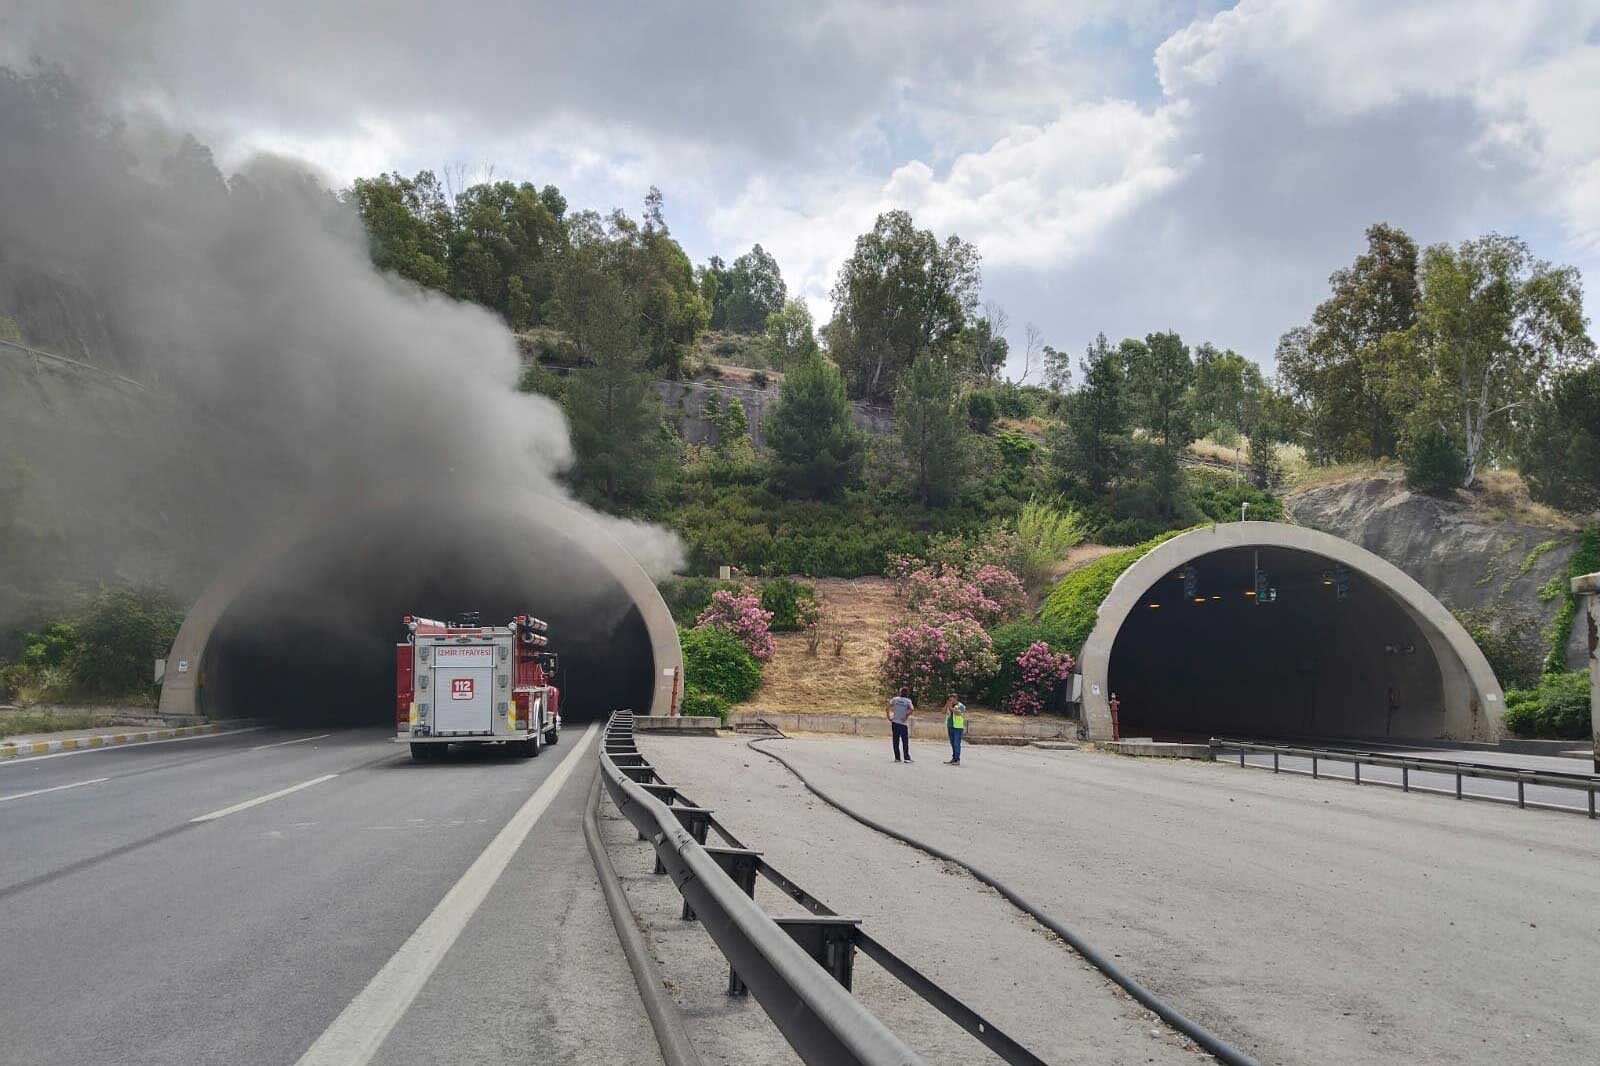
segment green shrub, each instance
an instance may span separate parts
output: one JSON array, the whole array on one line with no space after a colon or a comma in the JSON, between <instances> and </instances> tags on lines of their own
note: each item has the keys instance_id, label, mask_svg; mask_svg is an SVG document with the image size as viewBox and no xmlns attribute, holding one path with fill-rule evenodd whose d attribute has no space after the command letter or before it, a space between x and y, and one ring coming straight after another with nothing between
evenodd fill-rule
<instances>
[{"instance_id":1,"label":"green shrub","mask_svg":"<svg viewBox=\"0 0 1600 1066\"><path fill-rule=\"evenodd\" d=\"M760 591L761 608L773 613L769 629L774 632L794 632L805 628L816 620L820 611L813 587L786 577L782 577L763 582Z\"/></svg>"},{"instance_id":2,"label":"green shrub","mask_svg":"<svg viewBox=\"0 0 1600 1066\"><path fill-rule=\"evenodd\" d=\"M693 627L700 613L710 606L713 593L720 590L734 591L739 587L734 583L707 577L672 577L656 584L676 624L685 627Z\"/></svg>"},{"instance_id":3,"label":"green shrub","mask_svg":"<svg viewBox=\"0 0 1600 1066\"><path fill-rule=\"evenodd\" d=\"M1009 471L1023 471L1032 466L1038 455L1040 446L1037 441L1020 433L1009 430L1002 430L996 438L1002 459Z\"/></svg>"},{"instance_id":4,"label":"green shrub","mask_svg":"<svg viewBox=\"0 0 1600 1066\"><path fill-rule=\"evenodd\" d=\"M992 393L980 390L969 393L966 406L969 425L976 432L985 434L989 431L998 415L999 408L995 397Z\"/></svg>"},{"instance_id":5,"label":"green shrub","mask_svg":"<svg viewBox=\"0 0 1600 1066\"><path fill-rule=\"evenodd\" d=\"M1570 579L1600 570L1600 527L1591 527L1580 535L1578 545L1569 561L1567 581L1561 581L1559 594L1566 596L1552 625L1551 644L1544 667L1546 673L1558 673L1565 668L1565 651L1578 611L1578 597L1570 591Z\"/></svg>"},{"instance_id":6,"label":"green shrub","mask_svg":"<svg viewBox=\"0 0 1600 1066\"><path fill-rule=\"evenodd\" d=\"M167 595L153 590L103 589L77 624L79 648L73 667L74 680L82 693L92 696L114 696L150 692L153 686L153 660L166 655L182 623L183 613Z\"/></svg>"},{"instance_id":7,"label":"green shrub","mask_svg":"<svg viewBox=\"0 0 1600 1066\"><path fill-rule=\"evenodd\" d=\"M991 634L995 653L999 661L999 671L982 692L985 703L998 707L1016 686L1018 674L1016 660L1033 643L1041 641L1049 645L1054 652L1069 651L1066 642L1059 631L1049 624L1041 621L1020 621L998 626Z\"/></svg>"},{"instance_id":8,"label":"green shrub","mask_svg":"<svg viewBox=\"0 0 1600 1066\"><path fill-rule=\"evenodd\" d=\"M1466 470L1465 456L1449 435L1438 429L1427 429L1416 435L1407 448L1404 455L1407 484L1417 491L1433 495L1448 495L1464 482Z\"/></svg>"},{"instance_id":9,"label":"green shrub","mask_svg":"<svg viewBox=\"0 0 1600 1066\"><path fill-rule=\"evenodd\" d=\"M1543 675L1535 688L1507 690L1504 720L1507 727L1520 736L1572 739L1587 737L1591 733L1590 681L1585 671Z\"/></svg>"},{"instance_id":10,"label":"green shrub","mask_svg":"<svg viewBox=\"0 0 1600 1066\"><path fill-rule=\"evenodd\" d=\"M721 696L707 691L691 683L686 685L680 703L680 714L687 716L715 716L726 726L729 713L729 702Z\"/></svg>"},{"instance_id":11,"label":"green shrub","mask_svg":"<svg viewBox=\"0 0 1600 1066\"><path fill-rule=\"evenodd\" d=\"M152 676L153 661L166 655L182 622L182 612L166 594L150 589L103 588L76 620L51 622L34 631L21 633L19 654L10 662L0 666L0 680L9 692L27 701L94 699L152 701L157 691Z\"/></svg>"},{"instance_id":12,"label":"green shrub","mask_svg":"<svg viewBox=\"0 0 1600 1066\"><path fill-rule=\"evenodd\" d=\"M749 698L759 689L761 682L761 665L736 636L721 628L704 628L680 630L680 642L683 654L686 692L692 686L731 703L737 703Z\"/></svg>"},{"instance_id":13,"label":"green shrub","mask_svg":"<svg viewBox=\"0 0 1600 1066\"><path fill-rule=\"evenodd\" d=\"M1254 521L1283 521L1284 514L1281 500L1268 490L1259 488L1244 479L1235 485L1232 474L1212 469L1196 468L1188 471L1191 499L1204 517L1214 522L1240 521L1242 503L1249 502L1248 519Z\"/></svg>"},{"instance_id":14,"label":"green shrub","mask_svg":"<svg viewBox=\"0 0 1600 1066\"><path fill-rule=\"evenodd\" d=\"M1501 685L1508 690L1536 686L1542 670L1545 646L1538 618L1532 612L1479 608L1458 610L1453 613L1484 654Z\"/></svg>"},{"instance_id":15,"label":"green shrub","mask_svg":"<svg viewBox=\"0 0 1600 1066\"><path fill-rule=\"evenodd\" d=\"M1022 560L1020 575L1029 587L1035 587L1045 579L1054 565L1066 558L1068 552L1085 538L1086 526L1079 514L1071 508L1059 509L1046 502L1030 500L1017 515L1016 526Z\"/></svg>"},{"instance_id":16,"label":"green shrub","mask_svg":"<svg viewBox=\"0 0 1600 1066\"><path fill-rule=\"evenodd\" d=\"M989 390L994 399L999 416L1018 419L1028 418L1035 413L1038 405L1037 392L1008 381L1002 381Z\"/></svg>"},{"instance_id":17,"label":"green shrub","mask_svg":"<svg viewBox=\"0 0 1600 1066\"><path fill-rule=\"evenodd\" d=\"M1098 609L1114 583L1126 570L1156 546L1184 531L1170 531L1127 549L1104 556L1067 574L1048 595L1040 611L1039 623L1053 634L1049 641L1054 651L1066 650L1077 656L1094 626Z\"/></svg>"}]
</instances>

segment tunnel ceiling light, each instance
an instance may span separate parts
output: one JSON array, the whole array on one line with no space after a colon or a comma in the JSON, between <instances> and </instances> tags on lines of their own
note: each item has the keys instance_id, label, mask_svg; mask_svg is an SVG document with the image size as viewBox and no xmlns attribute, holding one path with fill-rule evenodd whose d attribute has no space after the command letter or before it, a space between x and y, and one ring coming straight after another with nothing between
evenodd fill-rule
<instances>
[{"instance_id":1,"label":"tunnel ceiling light","mask_svg":"<svg viewBox=\"0 0 1600 1066\"><path fill-rule=\"evenodd\" d=\"M1194 596L1194 602L1198 604L1203 604L1207 602L1206 598L1203 596Z\"/></svg>"},{"instance_id":2,"label":"tunnel ceiling light","mask_svg":"<svg viewBox=\"0 0 1600 1066\"><path fill-rule=\"evenodd\" d=\"M1161 603L1157 602L1148 603L1148 607L1152 609L1157 609L1161 607Z\"/></svg>"},{"instance_id":3,"label":"tunnel ceiling light","mask_svg":"<svg viewBox=\"0 0 1600 1066\"><path fill-rule=\"evenodd\" d=\"M1213 601L1220 601L1222 596L1214 594L1209 598Z\"/></svg>"}]
</instances>

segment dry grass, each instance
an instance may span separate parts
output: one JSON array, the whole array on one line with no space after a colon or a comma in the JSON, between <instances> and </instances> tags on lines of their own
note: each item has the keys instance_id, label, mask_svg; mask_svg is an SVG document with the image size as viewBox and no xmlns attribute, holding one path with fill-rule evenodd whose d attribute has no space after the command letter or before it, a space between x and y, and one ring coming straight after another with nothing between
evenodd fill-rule
<instances>
[{"instance_id":1,"label":"dry grass","mask_svg":"<svg viewBox=\"0 0 1600 1066\"><path fill-rule=\"evenodd\" d=\"M1199 458L1215 461L1231 463L1235 461L1236 451L1234 447L1223 445L1209 438L1202 438L1190 443L1187 448L1188 453ZM1242 441L1237 453L1241 463L1245 460Z\"/></svg>"},{"instance_id":2,"label":"dry grass","mask_svg":"<svg viewBox=\"0 0 1600 1066\"><path fill-rule=\"evenodd\" d=\"M1502 518L1518 522L1548 527L1575 530L1583 528L1585 524L1582 517L1569 514L1531 500L1525 483L1518 472L1502 469L1479 470L1474 486L1455 495Z\"/></svg>"},{"instance_id":3,"label":"dry grass","mask_svg":"<svg viewBox=\"0 0 1600 1066\"><path fill-rule=\"evenodd\" d=\"M830 613L848 636L840 657L835 658L826 640L814 658L807 653L804 633L775 633L776 652L765 668L762 688L750 702L739 705L738 710L854 714L881 713L884 699L879 687L877 671L884 654L890 623L901 613L902 603L895 597L893 583L887 578L823 579L814 581L817 597L825 612Z\"/></svg>"},{"instance_id":4,"label":"dry grass","mask_svg":"<svg viewBox=\"0 0 1600 1066\"><path fill-rule=\"evenodd\" d=\"M734 708L739 711L858 715L883 715L886 696L879 687L878 672L892 622L902 614L903 603L895 596L893 582L886 578L826 579L814 580L818 600L849 636L838 659L825 640L814 657L807 654L804 633L774 633L775 652L763 671L763 685L754 698ZM969 715L976 720L1011 718L989 709L969 705ZM921 713L939 713L935 707Z\"/></svg>"},{"instance_id":5,"label":"dry grass","mask_svg":"<svg viewBox=\"0 0 1600 1066\"><path fill-rule=\"evenodd\" d=\"M995 425L998 429L1011 431L1041 442L1044 440L1050 425L1050 420L1035 416L1022 419L1003 417L996 420Z\"/></svg>"},{"instance_id":6,"label":"dry grass","mask_svg":"<svg viewBox=\"0 0 1600 1066\"><path fill-rule=\"evenodd\" d=\"M1367 460L1321 466L1305 464L1291 475L1286 471L1288 490L1293 492L1333 485L1355 480L1375 478L1404 479L1404 469L1399 463L1389 460Z\"/></svg>"}]
</instances>

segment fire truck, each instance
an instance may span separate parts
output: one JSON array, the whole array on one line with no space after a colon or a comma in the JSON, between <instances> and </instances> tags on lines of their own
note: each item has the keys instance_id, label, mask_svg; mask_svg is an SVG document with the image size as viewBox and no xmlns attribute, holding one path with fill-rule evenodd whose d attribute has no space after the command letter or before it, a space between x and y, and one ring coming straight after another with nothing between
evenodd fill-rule
<instances>
[{"instance_id":1,"label":"fire truck","mask_svg":"<svg viewBox=\"0 0 1600 1066\"><path fill-rule=\"evenodd\" d=\"M548 651L547 623L530 615L518 615L505 626L482 626L475 612L448 623L405 615L405 640L396 646L396 742L409 743L412 756L419 761L444 756L450 744L502 744L525 756L537 756L544 746L557 744L561 726L559 689L553 684L558 667L557 655Z\"/></svg>"}]
</instances>

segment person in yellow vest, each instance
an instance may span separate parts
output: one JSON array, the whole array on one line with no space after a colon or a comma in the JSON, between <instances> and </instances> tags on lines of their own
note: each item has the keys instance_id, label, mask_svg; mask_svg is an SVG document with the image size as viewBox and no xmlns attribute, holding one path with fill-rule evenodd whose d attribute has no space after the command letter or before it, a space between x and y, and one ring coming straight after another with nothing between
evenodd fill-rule
<instances>
[{"instance_id":1,"label":"person in yellow vest","mask_svg":"<svg viewBox=\"0 0 1600 1066\"><path fill-rule=\"evenodd\" d=\"M946 764L960 766L961 747L965 726L965 705L952 693L947 698L944 705L946 724L952 751L952 757Z\"/></svg>"}]
</instances>

